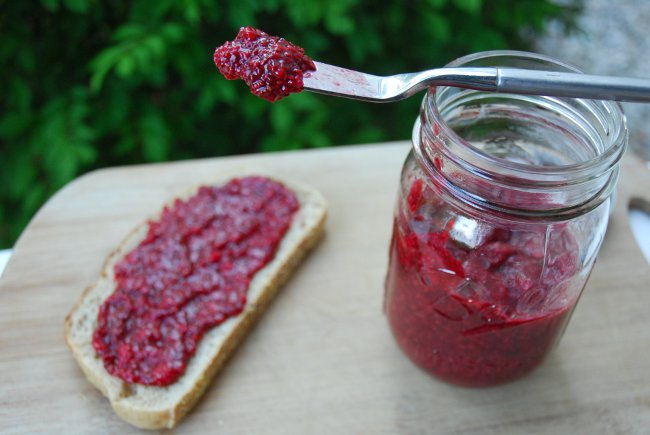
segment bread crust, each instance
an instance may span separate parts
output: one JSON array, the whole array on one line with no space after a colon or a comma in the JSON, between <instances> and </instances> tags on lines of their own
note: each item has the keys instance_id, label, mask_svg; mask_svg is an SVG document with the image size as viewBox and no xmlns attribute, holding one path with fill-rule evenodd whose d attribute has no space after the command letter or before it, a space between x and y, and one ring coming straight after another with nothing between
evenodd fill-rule
<instances>
[{"instance_id":1,"label":"bread crust","mask_svg":"<svg viewBox=\"0 0 650 435\"><path fill-rule=\"evenodd\" d=\"M308 187L295 183L289 183L275 177L264 175L281 183L297 195L301 208L296 212L291 226L280 243L275 258L253 277L248 292L248 301L242 312L208 331L198 345L196 354L189 360L187 370L176 382L166 387L146 386L127 383L109 374L92 347L92 333L95 329L99 306L114 290L113 266L127 253L140 243L146 234L147 220L137 226L107 258L98 281L84 290L80 298L66 317L64 332L66 342L87 379L108 398L116 414L126 421L138 427L148 429L172 428L189 412L202 396L214 377L222 368L251 328L261 316L279 290L308 251L315 246L323 235L328 206L320 193ZM158 399L160 403L151 404L151 398Z\"/></svg>"}]
</instances>

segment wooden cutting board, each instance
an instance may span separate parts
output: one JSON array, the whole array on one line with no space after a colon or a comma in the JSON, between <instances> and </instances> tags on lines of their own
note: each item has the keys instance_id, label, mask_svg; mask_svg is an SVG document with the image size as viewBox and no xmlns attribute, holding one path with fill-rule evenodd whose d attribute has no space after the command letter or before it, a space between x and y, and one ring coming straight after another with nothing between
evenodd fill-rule
<instances>
[{"instance_id":1,"label":"wooden cutting board","mask_svg":"<svg viewBox=\"0 0 650 435\"><path fill-rule=\"evenodd\" d=\"M650 268L635 243L626 217L631 198L650 198L650 171L629 157L624 160L617 204L597 265L561 344L538 370L526 378L505 386L487 389L463 389L441 383L417 369L400 353L390 334L382 311L383 285L394 202L400 169L409 145L398 143L106 169L89 174L69 184L42 208L20 239L0 283L0 432L103 433L138 432L113 414L109 404L84 378L63 341L63 319L84 288L94 281L107 255L132 228L172 196L190 186L245 167L311 183L329 199L330 211L326 238L302 265L187 419L176 428L174 433L275 434L396 434L452 433L457 434L650 433Z\"/></svg>"}]
</instances>

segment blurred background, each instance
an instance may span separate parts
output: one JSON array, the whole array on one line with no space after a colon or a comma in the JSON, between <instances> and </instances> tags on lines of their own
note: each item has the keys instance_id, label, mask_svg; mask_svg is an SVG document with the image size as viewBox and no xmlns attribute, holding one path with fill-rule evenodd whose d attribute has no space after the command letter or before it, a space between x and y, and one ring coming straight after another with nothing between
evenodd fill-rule
<instances>
[{"instance_id":1,"label":"blurred background","mask_svg":"<svg viewBox=\"0 0 650 435\"><path fill-rule=\"evenodd\" d=\"M376 74L391 74L441 66L455 58L473 52L496 49L540 50L596 73L627 73L632 71L607 69L607 65L619 66L608 53L594 52L594 59L578 56L587 44L606 44L609 34L600 41L591 34L603 35L601 24L592 28L593 10L610 21L611 10L627 3L628 12L638 18L636 8L644 1L603 2L531 0L415 0L406 2L397 0L317 0L302 2L283 0L129 0L49 0L14 2L0 0L0 78L2 85L0 103L0 249L10 247L36 211L51 195L75 177L94 169L118 165L408 139L421 99L415 97L397 104L373 105L305 93L272 104L251 95L244 83L224 80L212 63L214 47L234 38L240 26L252 25L301 45L313 59ZM597 63L598 56L611 59L603 65Z\"/></svg>"}]
</instances>

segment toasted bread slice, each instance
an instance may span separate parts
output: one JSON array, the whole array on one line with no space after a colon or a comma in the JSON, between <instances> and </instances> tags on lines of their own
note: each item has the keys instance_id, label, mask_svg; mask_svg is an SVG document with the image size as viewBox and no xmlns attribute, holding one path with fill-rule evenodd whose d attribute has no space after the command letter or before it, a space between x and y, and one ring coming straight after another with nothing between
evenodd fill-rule
<instances>
[{"instance_id":1,"label":"toasted bread slice","mask_svg":"<svg viewBox=\"0 0 650 435\"><path fill-rule=\"evenodd\" d=\"M97 356L92 344L93 333L96 328L99 307L115 290L114 266L125 255L139 245L146 235L148 226L145 222L136 228L107 259L101 275L96 283L84 291L80 300L65 319L65 339L73 354L87 378L108 398L116 414L126 421L138 427L150 429L171 428L185 416L200 398L214 377L263 311L307 251L315 245L324 231L327 206L321 194L313 189L280 181L297 196L301 206L293 218L291 226L282 239L273 260L255 274L248 289L246 306L240 314L229 319L205 333L198 346L195 355L189 360L185 373L171 385L163 387L129 384L109 374L104 367L102 359Z\"/></svg>"}]
</instances>

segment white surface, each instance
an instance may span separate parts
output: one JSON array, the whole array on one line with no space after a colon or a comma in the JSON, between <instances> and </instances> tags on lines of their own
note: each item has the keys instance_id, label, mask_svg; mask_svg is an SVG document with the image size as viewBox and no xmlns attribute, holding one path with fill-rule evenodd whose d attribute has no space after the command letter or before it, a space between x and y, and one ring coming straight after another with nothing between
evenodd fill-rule
<instances>
[{"instance_id":1,"label":"white surface","mask_svg":"<svg viewBox=\"0 0 650 435\"><path fill-rule=\"evenodd\" d=\"M4 250L0 250L0 277L8 261L11 254L12 250L8 249Z\"/></svg>"},{"instance_id":2,"label":"white surface","mask_svg":"<svg viewBox=\"0 0 650 435\"><path fill-rule=\"evenodd\" d=\"M647 261L650 263L650 215L640 210L632 209L630 212L629 219L631 228L637 242Z\"/></svg>"}]
</instances>

